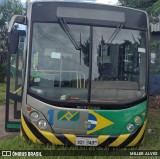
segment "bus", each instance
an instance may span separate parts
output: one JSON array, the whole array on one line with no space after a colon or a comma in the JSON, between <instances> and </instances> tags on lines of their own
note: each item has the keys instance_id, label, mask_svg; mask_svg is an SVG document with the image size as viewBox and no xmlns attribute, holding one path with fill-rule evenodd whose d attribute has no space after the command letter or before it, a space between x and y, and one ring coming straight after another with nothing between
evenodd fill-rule
<instances>
[{"instance_id":1,"label":"bus","mask_svg":"<svg viewBox=\"0 0 160 159\"><path fill-rule=\"evenodd\" d=\"M27 15L16 15L11 19L8 31L9 33L9 59L13 54L16 56L23 55L23 62L21 72L16 76L11 78L9 72L7 76L6 121L6 131L15 131L20 129L20 135L26 141L30 140L34 143L62 145L89 146L116 147L127 147L138 146L143 142L147 119L148 87L149 47L149 24L146 12L120 6L115 6L93 3L89 3L46 1L38 1L29 3ZM18 30L13 26L16 24L26 25L26 30ZM19 65L17 60L16 68L19 72ZM8 73L10 68L10 59L8 63Z\"/></svg>"}]
</instances>

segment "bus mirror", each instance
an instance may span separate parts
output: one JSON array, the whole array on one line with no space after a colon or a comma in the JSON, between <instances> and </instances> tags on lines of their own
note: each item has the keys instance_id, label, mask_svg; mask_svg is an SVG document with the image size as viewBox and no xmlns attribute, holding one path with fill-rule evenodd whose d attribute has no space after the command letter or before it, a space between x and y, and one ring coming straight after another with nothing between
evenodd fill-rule
<instances>
[{"instance_id":1,"label":"bus mirror","mask_svg":"<svg viewBox=\"0 0 160 159\"><path fill-rule=\"evenodd\" d=\"M13 30L9 33L8 42L8 50L10 54L16 54L18 49L19 41L21 40L20 37L25 37L26 32L22 30Z\"/></svg>"},{"instance_id":2,"label":"bus mirror","mask_svg":"<svg viewBox=\"0 0 160 159\"><path fill-rule=\"evenodd\" d=\"M10 54L16 54L18 47L20 36L25 36L25 31L20 30L16 30L16 24L19 24L17 25L21 24L26 25L26 17L22 15L14 15L11 20L9 24L8 33L9 33L8 42L8 50Z\"/></svg>"},{"instance_id":3,"label":"bus mirror","mask_svg":"<svg viewBox=\"0 0 160 159\"><path fill-rule=\"evenodd\" d=\"M10 32L8 39L8 50L10 54L16 54L18 47L19 38L18 34L18 30L14 30Z\"/></svg>"}]
</instances>

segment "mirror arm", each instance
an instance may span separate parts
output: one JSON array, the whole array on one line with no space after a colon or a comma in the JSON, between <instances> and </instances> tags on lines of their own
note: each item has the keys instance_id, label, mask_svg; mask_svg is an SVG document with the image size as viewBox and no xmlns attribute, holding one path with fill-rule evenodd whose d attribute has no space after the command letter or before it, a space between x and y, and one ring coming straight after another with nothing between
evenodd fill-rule
<instances>
[{"instance_id":1,"label":"mirror arm","mask_svg":"<svg viewBox=\"0 0 160 159\"><path fill-rule=\"evenodd\" d=\"M14 15L11 20L9 24L8 32L10 33L12 29L12 28L15 23L22 24L26 25L26 16L20 15Z\"/></svg>"}]
</instances>

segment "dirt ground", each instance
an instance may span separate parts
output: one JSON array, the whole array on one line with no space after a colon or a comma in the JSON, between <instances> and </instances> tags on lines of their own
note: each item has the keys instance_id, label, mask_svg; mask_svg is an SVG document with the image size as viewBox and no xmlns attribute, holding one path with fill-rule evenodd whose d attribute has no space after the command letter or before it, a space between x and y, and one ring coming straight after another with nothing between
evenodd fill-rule
<instances>
[{"instance_id":1,"label":"dirt ground","mask_svg":"<svg viewBox=\"0 0 160 159\"><path fill-rule=\"evenodd\" d=\"M19 135L19 132L5 132L5 105L1 105L0 108L0 140L3 139L5 139L9 137ZM10 113L13 113L13 109L11 109Z\"/></svg>"},{"instance_id":2,"label":"dirt ground","mask_svg":"<svg viewBox=\"0 0 160 159\"><path fill-rule=\"evenodd\" d=\"M156 109L160 108L160 96L150 96L149 99L149 107L152 108Z\"/></svg>"}]
</instances>

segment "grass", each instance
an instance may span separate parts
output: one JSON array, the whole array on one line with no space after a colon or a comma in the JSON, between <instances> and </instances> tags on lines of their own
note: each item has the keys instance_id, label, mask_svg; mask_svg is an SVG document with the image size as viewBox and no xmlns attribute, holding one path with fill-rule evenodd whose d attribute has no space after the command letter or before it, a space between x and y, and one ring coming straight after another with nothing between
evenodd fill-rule
<instances>
[{"instance_id":1,"label":"grass","mask_svg":"<svg viewBox=\"0 0 160 159\"><path fill-rule=\"evenodd\" d=\"M81 159L90 158L88 159L106 158L106 156L82 156L86 154L85 153L83 153L78 156L77 155L77 150L79 154L80 153L83 152L80 150L85 150L86 153L89 151L99 152L99 154L101 150L104 154L105 153L109 152L107 148L98 148L100 147L95 148L77 147L69 147L50 145L40 145L27 142L20 140L22 139L19 136L5 140L1 140L0 143L0 150L17 150L21 151L26 150L34 151L43 150L50 150L54 155L55 150L58 150L58 156L56 155L54 158L60 159L58 158L76 158ZM148 123L145 135L145 139L143 144L138 148L139 147L134 148L130 148L122 149L122 153L123 152L127 150L131 151L134 150L147 150L149 151L158 150L156 151L160 150L160 124L159 119L160 109L154 110L156 109L149 109L148 112ZM110 156L107 158L112 159L119 159L123 158L130 159L146 159L146 156ZM44 156L42 157L37 157L38 158L48 159L53 158L53 157L49 156ZM160 157L158 156L149 156L148 158L152 159L152 158L156 159ZM73 154L70 156L66 156L66 155L68 151L69 153L71 150ZM26 159L24 158L29 158L31 159L36 157L24 157L22 158ZM64 151L65 155L65 156L61 156L61 155ZM17 157L12 157L13 159L17 159ZM7 159L7 157L2 157L5 159ZM114 150L113 153L115 152Z\"/></svg>"},{"instance_id":2,"label":"grass","mask_svg":"<svg viewBox=\"0 0 160 159\"><path fill-rule=\"evenodd\" d=\"M58 150L58 152L59 156L55 155L54 158L72 158L75 156L80 159L85 158L102 158L106 158L106 156L104 156L104 152L106 152L106 155L108 150L103 148L89 148L73 147L53 146L48 146L33 144L29 143L25 143L18 137L14 137L16 138L9 139L5 141L1 141L0 144L0 149L3 150L20 150L22 153L24 149L25 150L35 151L42 150L50 150L54 155L54 151ZM76 150L80 152L87 151L85 152L96 150L94 151L101 153L99 152L103 151L103 156L85 156L84 157L85 153L82 154L78 156L77 157ZM139 158L146 159L146 157L145 156L141 157L133 156L109 156L110 159L125 158L130 158L128 159L137 158L135 159ZM129 151L136 150L147 150L141 147L138 149L137 147L136 149L130 148L130 149L128 148L124 150L120 150L122 151L129 150ZM53 158L53 157L49 156L44 156L42 157L36 157L38 158L42 158L46 159L49 158ZM70 156L67 156L67 151L70 151L74 153ZM65 156L61 156L61 154L64 152L66 154ZM34 158L35 157L30 157L30 159ZM16 157L11 157L14 158L16 159ZM149 144L148 142L147 146ZM151 155L150 158L152 158ZM151 150L150 148L149 150ZM154 150L153 148L152 150ZM154 158L156 158L155 156ZM160 140L159 141L160 143ZM63 151L64 150L66 151ZM98 151L99 150L101 151Z\"/></svg>"},{"instance_id":3,"label":"grass","mask_svg":"<svg viewBox=\"0 0 160 159\"><path fill-rule=\"evenodd\" d=\"M5 104L6 96L6 84L4 83L0 83L0 105Z\"/></svg>"}]
</instances>

